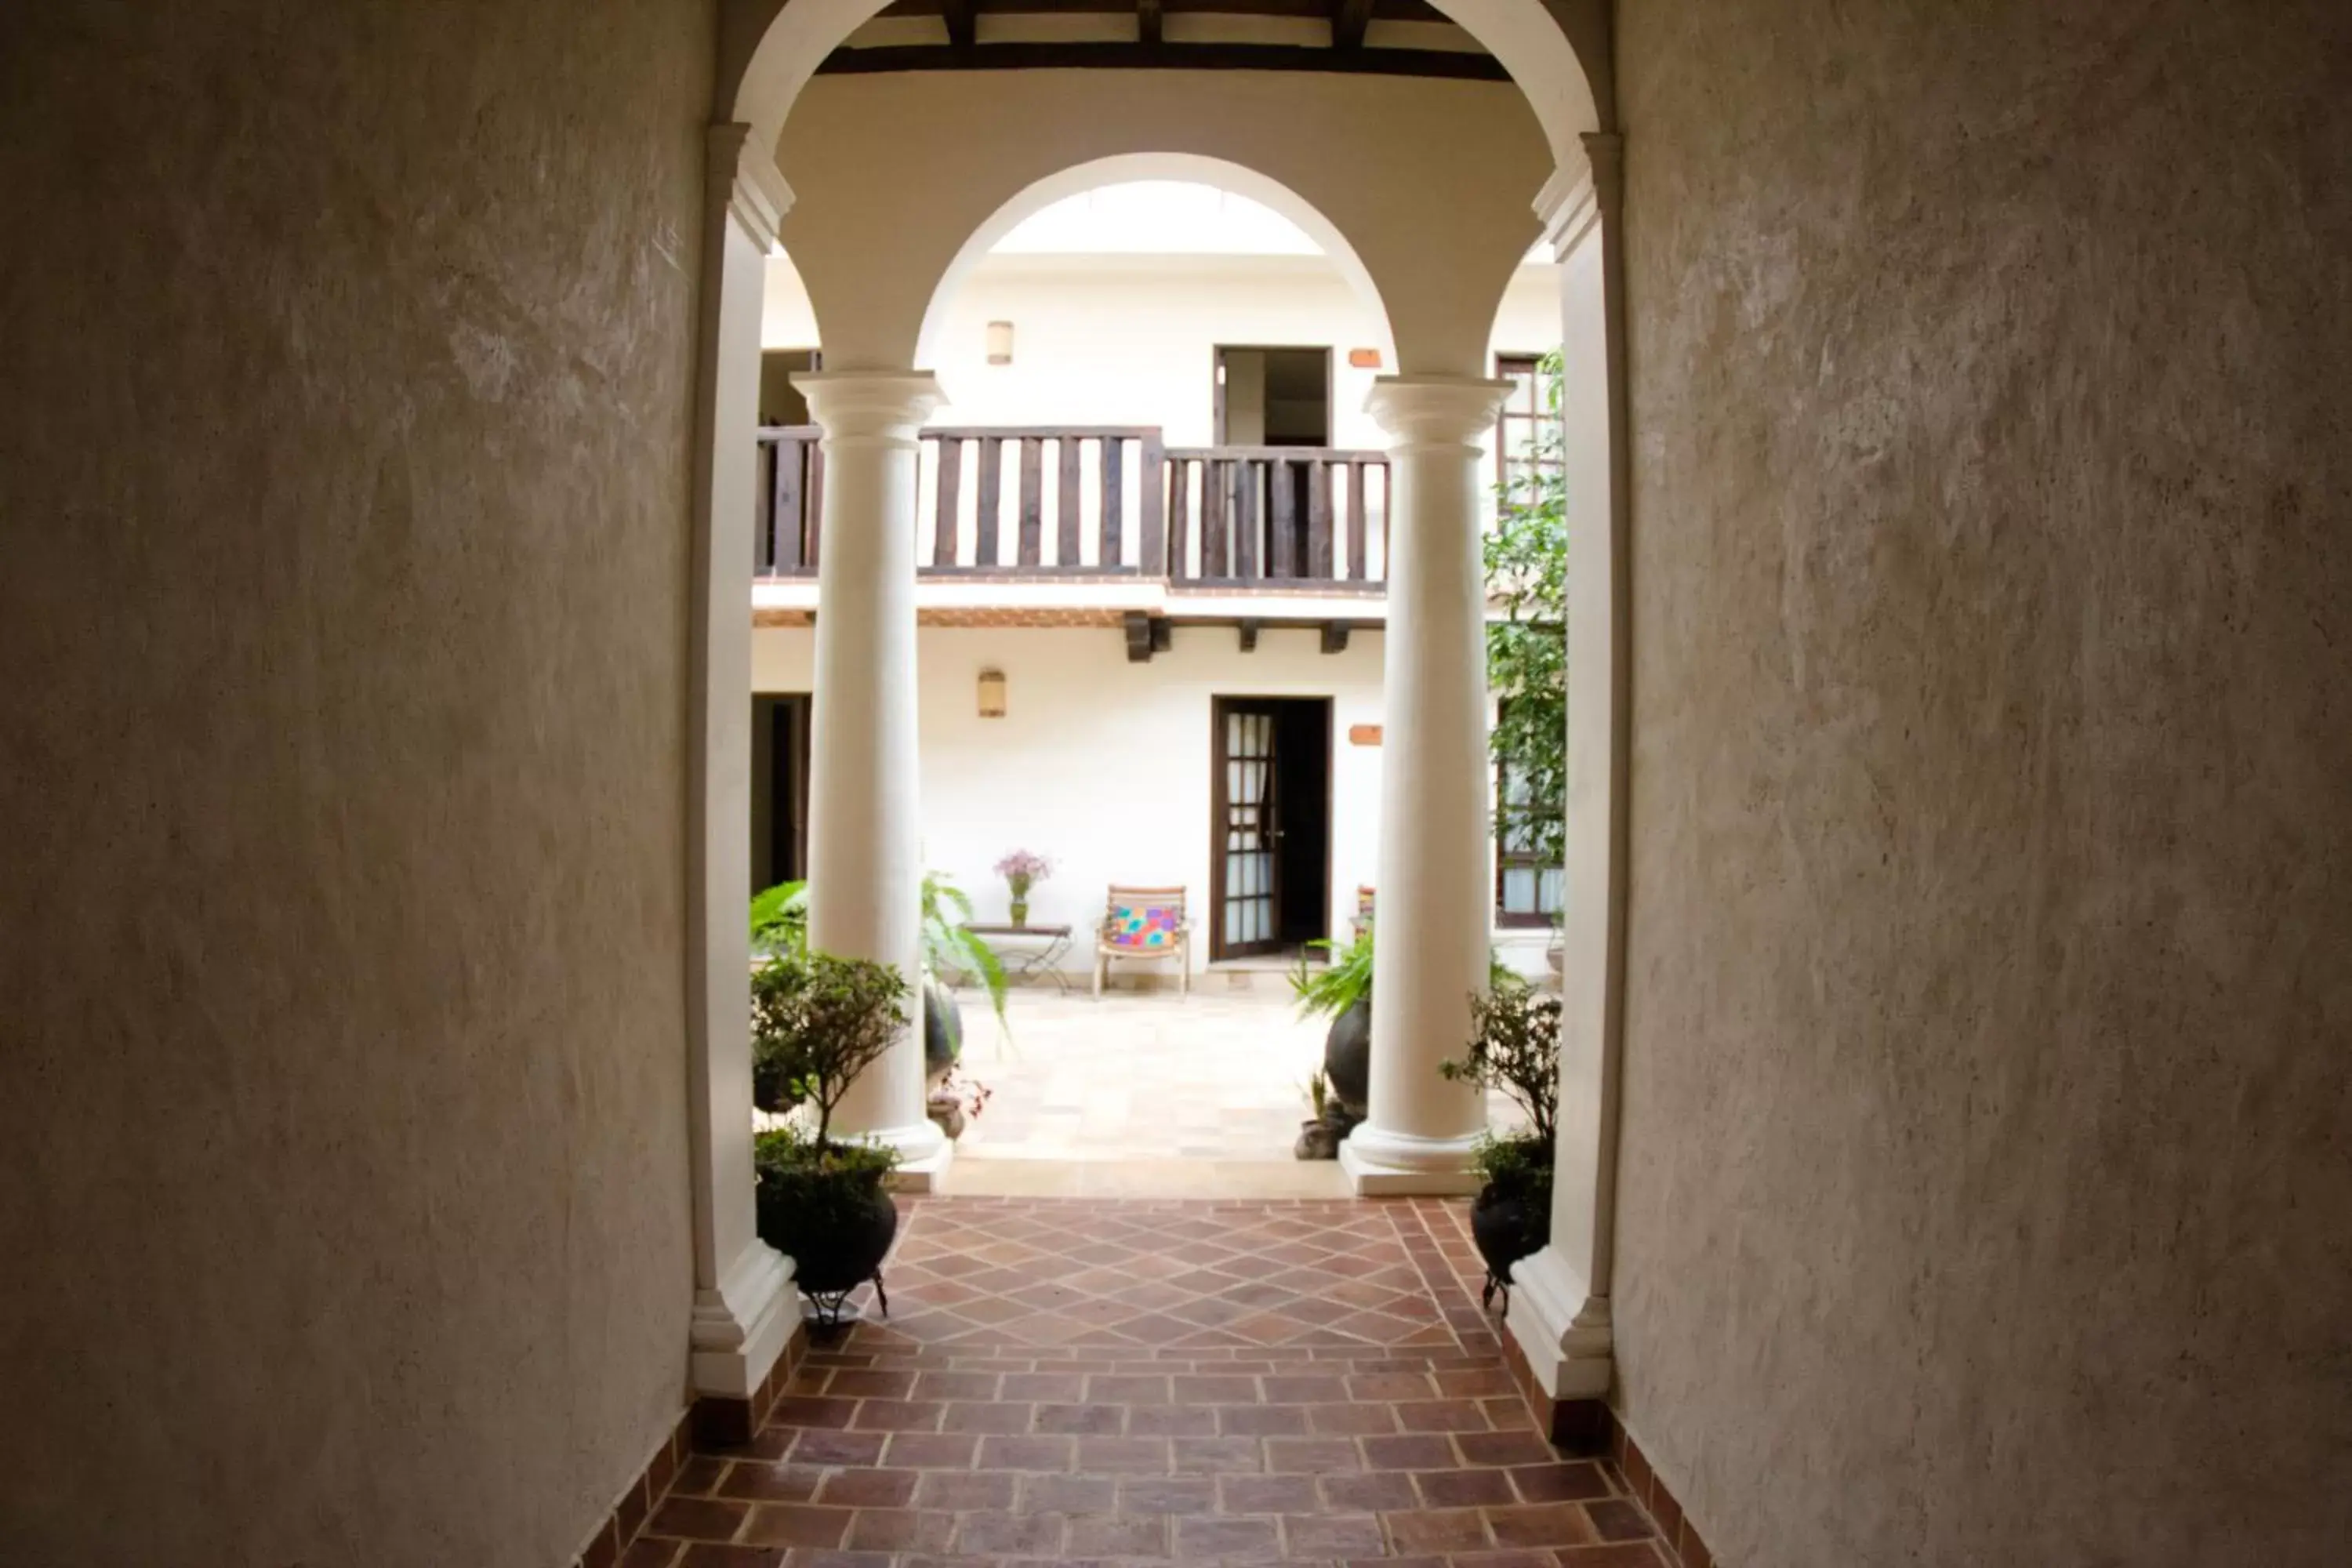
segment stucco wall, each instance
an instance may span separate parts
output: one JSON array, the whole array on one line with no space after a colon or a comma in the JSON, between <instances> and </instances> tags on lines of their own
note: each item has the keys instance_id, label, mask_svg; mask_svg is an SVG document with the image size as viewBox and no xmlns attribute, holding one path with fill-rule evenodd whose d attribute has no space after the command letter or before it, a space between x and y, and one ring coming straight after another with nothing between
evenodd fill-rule
<instances>
[{"instance_id":1,"label":"stucco wall","mask_svg":"<svg viewBox=\"0 0 2352 1568\"><path fill-rule=\"evenodd\" d=\"M1333 445L1375 450L1387 443L1364 405L1379 370L1349 365L1349 349L1380 347L1380 317L1330 262L1314 257L1055 255L988 257L963 278L950 299L933 364L948 400L929 423L950 426L1051 424L1160 425L1171 445L1208 445L1213 434L1214 348L1220 345L1303 345L1331 349ZM1519 267L1503 294L1488 340L1488 354L1547 352L1560 339L1558 267ZM770 349L819 347L806 292L788 258L778 255L769 265L764 340ZM986 325L1000 319L1014 323L1014 363L991 366L986 358Z\"/></svg>"},{"instance_id":2,"label":"stucco wall","mask_svg":"<svg viewBox=\"0 0 2352 1568\"><path fill-rule=\"evenodd\" d=\"M700 0L422 7L225 1L191 6L7 6L0 24L0 171L13 232L0 257L0 821L7 824L0 899L0 1562L32 1564L556 1564L568 1559L681 1408L690 1284L681 948L686 525L693 263L713 23Z\"/></svg>"},{"instance_id":3,"label":"stucco wall","mask_svg":"<svg viewBox=\"0 0 2352 1568\"><path fill-rule=\"evenodd\" d=\"M1123 632L1112 628L922 628L919 633L924 860L972 894L982 921L1004 920L1006 890L992 868L1007 851L1024 847L1055 860L1055 875L1033 891L1032 920L1086 927L1100 919L1108 883L1184 884L1204 911L1210 893L1213 699L1217 696L1329 697L1333 710L1330 910L1343 937L1358 885L1376 881L1380 750L1348 743L1349 727L1380 722L1382 637L1360 630L1340 654L1320 654L1316 628L1265 628L1255 652L1242 653L1233 626L1176 626L1171 649L1143 665L1128 662ZM754 688L766 692L813 689L814 632L785 626L753 633ZM1006 673L1007 715L999 721L978 717L977 676L986 667ZM1210 959L1205 921L1193 947L1196 968ZM1091 969L1091 949L1069 955L1071 970Z\"/></svg>"},{"instance_id":4,"label":"stucco wall","mask_svg":"<svg viewBox=\"0 0 2352 1568\"><path fill-rule=\"evenodd\" d=\"M1307 73L1037 70L850 75L816 78L799 99L776 150L779 166L797 195L781 233L812 297L832 369L890 368L913 363L926 307L968 239L1031 186L1095 160L1154 153L1222 159L1276 182L1335 227L1368 272L1390 319L1400 370L1418 374L1475 374L1505 287L1539 232L1531 204L1552 168L1528 101L1506 84Z\"/></svg>"},{"instance_id":5,"label":"stucco wall","mask_svg":"<svg viewBox=\"0 0 2352 1568\"><path fill-rule=\"evenodd\" d=\"M2048 5L1626 0L1617 66L1625 122L1635 474L1633 855L1618 1302L1622 1408L1721 1561L1739 1568L1860 1563L2337 1564L2352 1534L2352 625L2347 500L2352 487L2352 213L2347 12L2337 4Z\"/></svg>"}]
</instances>

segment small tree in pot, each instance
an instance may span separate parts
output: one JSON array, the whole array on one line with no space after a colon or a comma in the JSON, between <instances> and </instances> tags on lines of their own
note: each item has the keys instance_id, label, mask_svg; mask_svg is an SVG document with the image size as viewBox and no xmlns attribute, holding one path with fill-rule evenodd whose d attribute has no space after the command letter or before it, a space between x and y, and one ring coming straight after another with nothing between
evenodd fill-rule
<instances>
[{"instance_id":1,"label":"small tree in pot","mask_svg":"<svg viewBox=\"0 0 2352 1568\"><path fill-rule=\"evenodd\" d=\"M1497 1289L1507 1291L1511 1266L1546 1244L1552 1194L1558 1109L1560 1000L1516 982L1496 984L1490 995L1472 998L1475 1032L1464 1059L1441 1063L1444 1077L1487 1090L1499 1088L1525 1112L1528 1125L1523 1131L1484 1137L1477 1149L1476 1164L1486 1182L1472 1209L1472 1231L1488 1271L1481 1304L1490 1305Z\"/></svg>"},{"instance_id":2,"label":"small tree in pot","mask_svg":"<svg viewBox=\"0 0 2352 1568\"><path fill-rule=\"evenodd\" d=\"M837 1328L848 1297L859 1284L873 1279L883 1311L888 1310L878 1268L898 1230L898 1212L884 1183L896 1162L895 1150L831 1138L833 1116L859 1076L888 1052L908 1024L906 981L889 965L803 951L780 952L753 974L751 1012L755 1102L770 1111L806 1106L814 1120L814 1131L787 1126L755 1137L755 1225L761 1238L796 1260L798 1285L814 1307L821 1328Z\"/></svg>"}]
</instances>

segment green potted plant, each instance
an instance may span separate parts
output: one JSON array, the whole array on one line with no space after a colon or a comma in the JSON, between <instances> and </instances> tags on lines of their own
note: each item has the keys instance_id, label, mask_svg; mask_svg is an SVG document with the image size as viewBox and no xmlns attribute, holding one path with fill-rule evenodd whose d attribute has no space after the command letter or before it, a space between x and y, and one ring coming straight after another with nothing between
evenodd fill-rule
<instances>
[{"instance_id":1,"label":"green potted plant","mask_svg":"<svg viewBox=\"0 0 2352 1568\"><path fill-rule=\"evenodd\" d=\"M804 951L778 952L753 975L751 1016L755 1104L773 1112L802 1107L814 1126L790 1125L755 1136L755 1214L758 1235L795 1261L798 1286L814 1306L820 1327L837 1328L847 1297L869 1279L887 1314L879 1270L898 1229L898 1212L885 1184L897 1158L887 1146L834 1140L831 1122L839 1105L860 1076L889 1051L908 1023L906 981L893 966Z\"/></svg>"},{"instance_id":2,"label":"green potted plant","mask_svg":"<svg viewBox=\"0 0 2352 1568\"><path fill-rule=\"evenodd\" d=\"M1375 928L1367 923L1345 947L1328 941L1309 942L1305 947L1328 954L1328 963L1310 965L1304 952L1289 978L1302 1016L1322 1015L1332 1019L1326 1039L1323 1069L1329 1095L1346 1117L1341 1137L1366 1114L1369 1078ZM1498 960L1490 960L1491 984L1497 988L1519 984L1517 974Z\"/></svg>"},{"instance_id":3,"label":"green potted plant","mask_svg":"<svg viewBox=\"0 0 2352 1568\"><path fill-rule=\"evenodd\" d=\"M1561 1001L1514 979L1473 1000L1475 1032L1465 1058L1440 1063L1444 1077L1486 1090L1501 1089L1524 1112L1528 1125L1520 1131L1483 1137L1475 1159L1486 1184L1473 1204L1472 1236L1488 1268L1482 1303L1490 1305L1497 1289L1507 1291L1511 1266L1545 1245L1549 1232L1556 1144Z\"/></svg>"},{"instance_id":4,"label":"green potted plant","mask_svg":"<svg viewBox=\"0 0 2352 1568\"><path fill-rule=\"evenodd\" d=\"M1034 884L1050 878L1053 865L1048 858L1024 849L1015 849L999 861L993 869L1007 882L1011 923L1018 928L1028 924L1029 893Z\"/></svg>"},{"instance_id":5,"label":"green potted plant","mask_svg":"<svg viewBox=\"0 0 2352 1568\"><path fill-rule=\"evenodd\" d=\"M1332 1019L1326 1037L1322 1076L1329 1098L1346 1121L1339 1136L1363 1118L1368 1096L1373 952L1371 927L1366 926L1344 947L1326 940L1306 944L1328 955L1328 963L1310 965L1304 952L1289 979L1302 1016L1322 1015Z\"/></svg>"},{"instance_id":6,"label":"green potted plant","mask_svg":"<svg viewBox=\"0 0 2352 1568\"><path fill-rule=\"evenodd\" d=\"M1305 1092L1313 1118L1301 1123L1301 1131L1294 1145L1294 1158L1306 1161L1337 1159L1339 1145L1355 1123L1339 1104L1330 1087L1328 1073L1319 1069L1306 1082Z\"/></svg>"},{"instance_id":7,"label":"green potted plant","mask_svg":"<svg viewBox=\"0 0 2352 1568\"><path fill-rule=\"evenodd\" d=\"M1001 1026L1005 1026L1006 982L1002 962L984 941L969 929L972 908L969 897L938 873L926 873L922 883L919 928L925 1053L928 1080L940 1079L960 1059L962 1034L961 1009L939 974L950 969L980 980ZM755 959L807 951L808 888L804 881L795 880L772 886L753 897L750 909L750 939Z\"/></svg>"}]
</instances>

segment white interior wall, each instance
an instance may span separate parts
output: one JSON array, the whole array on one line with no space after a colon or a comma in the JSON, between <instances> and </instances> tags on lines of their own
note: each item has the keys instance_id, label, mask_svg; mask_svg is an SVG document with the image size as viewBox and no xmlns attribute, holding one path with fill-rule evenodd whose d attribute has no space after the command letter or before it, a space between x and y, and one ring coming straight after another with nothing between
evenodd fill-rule
<instances>
[{"instance_id":1,"label":"white interior wall","mask_svg":"<svg viewBox=\"0 0 2352 1568\"><path fill-rule=\"evenodd\" d=\"M1363 405L1379 369L1348 364L1350 349L1377 347L1381 336L1372 310L1326 258L1286 256L992 255L970 271L950 304L933 367L950 399L932 423L958 426L1069 424L1161 426L1171 445L1207 445L1212 437L1213 351L1218 344L1326 346L1333 349L1334 445L1376 449L1385 443ZM1545 263L1518 268L1497 311L1489 353L1542 353L1559 342L1558 268ZM767 348L805 348L818 343L819 328L798 273L781 252L770 258L763 338ZM1013 363L994 367L986 363L985 323L998 319L1014 323Z\"/></svg>"},{"instance_id":2,"label":"white interior wall","mask_svg":"<svg viewBox=\"0 0 2352 1568\"><path fill-rule=\"evenodd\" d=\"M1099 920L1110 882L1186 885L1197 910L1194 966L1207 963L1212 806L1212 699L1216 696L1329 697L1333 705L1330 909L1343 938L1358 886L1375 881L1380 751L1349 743L1349 726L1379 723L1382 637L1360 630L1341 653L1323 655L1315 628L1263 630L1255 651L1242 653L1233 626L1176 626L1171 648L1145 664L1129 663L1120 628L924 628L919 633L924 860L973 895L981 921L1006 919L1007 890L992 868L1009 850L1026 847L1055 861L1055 876L1032 891L1032 922L1073 924L1082 934ZM762 693L814 689L814 630L763 627L753 634L753 686ZM1003 670L1009 688L1005 718L978 717L977 677L987 667ZM1091 966L1091 948L1077 942L1067 963L1075 971Z\"/></svg>"}]
</instances>

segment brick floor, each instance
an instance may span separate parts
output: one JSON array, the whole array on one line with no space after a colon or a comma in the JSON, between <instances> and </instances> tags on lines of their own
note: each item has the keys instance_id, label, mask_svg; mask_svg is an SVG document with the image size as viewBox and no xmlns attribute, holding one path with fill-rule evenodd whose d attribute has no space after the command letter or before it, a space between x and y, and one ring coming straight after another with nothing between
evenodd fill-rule
<instances>
[{"instance_id":1,"label":"brick floor","mask_svg":"<svg viewBox=\"0 0 2352 1568\"><path fill-rule=\"evenodd\" d=\"M894 1313L815 1352L752 1445L691 1459L623 1561L627 1568L928 1568L931 1564L1383 1563L1389 1568L1665 1568L1648 1519L1606 1462L1562 1458L1536 1431L1503 1366L1494 1326L1475 1305L1480 1270L1459 1204L1433 1202L1155 1203L943 1198L912 1201L886 1277Z\"/></svg>"}]
</instances>

